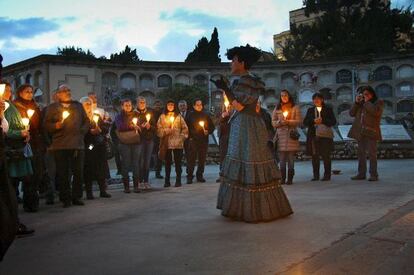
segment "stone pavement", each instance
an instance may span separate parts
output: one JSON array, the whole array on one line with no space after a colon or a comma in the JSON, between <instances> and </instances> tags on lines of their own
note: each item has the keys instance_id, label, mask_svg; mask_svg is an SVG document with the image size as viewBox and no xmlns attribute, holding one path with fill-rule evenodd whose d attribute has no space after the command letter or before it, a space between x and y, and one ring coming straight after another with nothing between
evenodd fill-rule
<instances>
[{"instance_id":1,"label":"stone pavement","mask_svg":"<svg viewBox=\"0 0 414 275\"><path fill-rule=\"evenodd\" d=\"M218 167L208 167L206 177L209 183L164 189L161 181L154 181L155 191L138 194L125 194L119 189L111 190L113 198L88 201L86 206L63 209L58 205L42 207L40 212L33 214L21 213L21 220L37 230L34 237L16 240L0 267L0 274L12 275L17 274L235 274L351 274L412 274L414 206L413 160L380 160L379 165L381 181L376 183L350 181L349 177L355 174L356 161L334 161L334 168L342 171L341 175L334 176L331 183L311 182L311 166L309 162L297 162L296 184L284 187L295 212L291 217L269 223L249 224L232 221L221 216L215 205L218 186L215 182Z\"/></svg>"}]
</instances>

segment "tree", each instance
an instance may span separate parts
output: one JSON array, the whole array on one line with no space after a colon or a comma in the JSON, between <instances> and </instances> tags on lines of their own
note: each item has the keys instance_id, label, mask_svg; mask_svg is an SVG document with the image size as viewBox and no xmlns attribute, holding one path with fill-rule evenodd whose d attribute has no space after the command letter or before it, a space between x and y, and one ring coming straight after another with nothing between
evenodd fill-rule
<instances>
[{"instance_id":1,"label":"tree","mask_svg":"<svg viewBox=\"0 0 414 275\"><path fill-rule=\"evenodd\" d=\"M157 97L164 102L165 102L170 99L175 100L173 101L178 102L180 100L186 100L189 105L192 106L193 101L196 99L200 99L202 100L204 104L208 102L208 93L206 90L194 85L193 86L180 84L176 84L172 87L164 90L159 93L158 93Z\"/></svg>"},{"instance_id":2,"label":"tree","mask_svg":"<svg viewBox=\"0 0 414 275\"><path fill-rule=\"evenodd\" d=\"M214 28L210 41L205 37L201 38L193 51L189 53L185 61L187 63L196 63L203 62L216 63L220 63L221 61L219 52L220 48L217 28Z\"/></svg>"},{"instance_id":3,"label":"tree","mask_svg":"<svg viewBox=\"0 0 414 275\"><path fill-rule=\"evenodd\" d=\"M362 1L358 0L339 0L335 1L327 0L304 0L305 13L308 17L311 13L319 13L319 16L312 25L291 25L291 32L292 38L288 40L283 50L283 52L287 60L296 61L303 61L312 60L320 58L359 55L392 53L398 50L402 46L397 42L397 38L402 35L409 35L414 21L414 15L409 8L405 9L390 9L390 3L386 4L379 0Z\"/></svg>"},{"instance_id":4,"label":"tree","mask_svg":"<svg viewBox=\"0 0 414 275\"><path fill-rule=\"evenodd\" d=\"M140 60L137 54L137 53L136 49L132 50L127 44L125 48L122 52L111 54L110 57L110 61L114 63L130 64L134 64L139 62Z\"/></svg>"},{"instance_id":5,"label":"tree","mask_svg":"<svg viewBox=\"0 0 414 275\"><path fill-rule=\"evenodd\" d=\"M84 51L82 48L73 46L66 46L62 48L58 47L57 51L57 55L70 57L84 59L91 60L95 60L96 58L94 54L88 49L87 51Z\"/></svg>"}]
</instances>

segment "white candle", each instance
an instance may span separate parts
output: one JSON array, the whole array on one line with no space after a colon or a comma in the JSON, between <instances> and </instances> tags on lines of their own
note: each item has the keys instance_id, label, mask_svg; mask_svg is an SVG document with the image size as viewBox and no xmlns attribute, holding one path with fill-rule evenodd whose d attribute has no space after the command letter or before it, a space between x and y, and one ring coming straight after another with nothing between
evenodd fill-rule
<instances>
[{"instance_id":1,"label":"white candle","mask_svg":"<svg viewBox=\"0 0 414 275\"><path fill-rule=\"evenodd\" d=\"M6 85L7 84L0 84L0 98L2 98L5 91Z\"/></svg>"},{"instance_id":2,"label":"white candle","mask_svg":"<svg viewBox=\"0 0 414 275\"><path fill-rule=\"evenodd\" d=\"M322 107L316 107L318 112L318 117L320 118L321 117L321 113Z\"/></svg>"},{"instance_id":3,"label":"white candle","mask_svg":"<svg viewBox=\"0 0 414 275\"><path fill-rule=\"evenodd\" d=\"M287 112L289 111L284 111L283 113L283 117L286 119L289 113Z\"/></svg>"},{"instance_id":4,"label":"white candle","mask_svg":"<svg viewBox=\"0 0 414 275\"><path fill-rule=\"evenodd\" d=\"M204 121L200 121L199 124L203 129L204 131L205 122Z\"/></svg>"},{"instance_id":5,"label":"white candle","mask_svg":"<svg viewBox=\"0 0 414 275\"><path fill-rule=\"evenodd\" d=\"M94 114L96 115L93 115L93 121L96 123L94 124L98 124L98 120L99 122L100 116L98 114Z\"/></svg>"},{"instance_id":6,"label":"white candle","mask_svg":"<svg viewBox=\"0 0 414 275\"><path fill-rule=\"evenodd\" d=\"M28 109L27 112L28 117L30 120L33 115L34 115L35 111L32 109Z\"/></svg>"},{"instance_id":7,"label":"white candle","mask_svg":"<svg viewBox=\"0 0 414 275\"><path fill-rule=\"evenodd\" d=\"M29 118L22 118L22 122L26 129L27 130L30 123L30 122Z\"/></svg>"},{"instance_id":8,"label":"white candle","mask_svg":"<svg viewBox=\"0 0 414 275\"><path fill-rule=\"evenodd\" d=\"M5 102L5 111L9 108L10 104L7 102Z\"/></svg>"},{"instance_id":9,"label":"white candle","mask_svg":"<svg viewBox=\"0 0 414 275\"><path fill-rule=\"evenodd\" d=\"M62 112L62 123L68 116L69 118L70 113L69 112L65 110L65 111Z\"/></svg>"},{"instance_id":10,"label":"white candle","mask_svg":"<svg viewBox=\"0 0 414 275\"><path fill-rule=\"evenodd\" d=\"M149 124L151 118L151 114L147 113L149 114L146 114L146 119Z\"/></svg>"},{"instance_id":11,"label":"white candle","mask_svg":"<svg viewBox=\"0 0 414 275\"><path fill-rule=\"evenodd\" d=\"M137 126L138 120L139 119L135 117L132 119L132 123L136 126ZM136 134L138 132L136 129Z\"/></svg>"}]
</instances>

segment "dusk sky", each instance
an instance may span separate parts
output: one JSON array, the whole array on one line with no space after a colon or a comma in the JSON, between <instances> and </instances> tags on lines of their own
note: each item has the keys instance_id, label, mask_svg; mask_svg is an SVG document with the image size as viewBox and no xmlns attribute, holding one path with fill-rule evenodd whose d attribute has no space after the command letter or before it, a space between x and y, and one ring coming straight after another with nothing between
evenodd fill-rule
<instances>
[{"instance_id":1,"label":"dusk sky","mask_svg":"<svg viewBox=\"0 0 414 275\"><path fill-rule=\"evenodd\" d=\"M292 0L222 1L212 0L204 1L196 0L190 1L178 0L144 1L104 0L62 1L46 0L39 1L19 0L0 0L0 52L4 58L3 65L8 65L41 54L55 54L58 47L74 45L85 50L89 49L98 57L104 55L108 57L111 53L118 52L128 45L137 49L140 59L148 60L183 61L201 37L206 35L209 40L214 27L218 27L222 59L226 49L236 45L249 43L269 52L273 46L272 36L289 28L289 11L302 7L302 0ZM393 6L409 5L412 0L393 0Z\"/></svg>"}]
</instances>

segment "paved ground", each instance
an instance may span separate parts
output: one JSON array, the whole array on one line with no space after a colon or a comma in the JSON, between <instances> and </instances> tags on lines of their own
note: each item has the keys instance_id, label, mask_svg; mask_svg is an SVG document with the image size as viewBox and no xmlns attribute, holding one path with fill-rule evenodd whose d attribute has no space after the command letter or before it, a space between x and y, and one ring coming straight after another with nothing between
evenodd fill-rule
<instances>
[{"instance_id":1,"label":"paved ground","mask_svg":"<svg viewBox=\"0 0 414 275\"><path fill-rule=\"evenodd\" d=\"M414 160L380 161L379 166L381 179L380 183L352 182L348 178L354 174L356 163L347 161L335 162L334 167L342 170L342 174L334 177L332 183L309 182L311 168L309 162L297 163L297 183L285 188L295 212L292 217L266 224L249 224L231 221L221 216L215 207L218 184L215 183L217 167L209 167L206 172L209 183L159 190L141 194L124 194L119 190L112 190L113 198L108 200L100 199L87 203L87 206L64 209L57 205L51 207L43 206L40 212L35 214L22 213L21 217L23 221L37 230L35 237L17 240L0 266L0 274L189 274L272 274L284 272L288 274L306 274L310 273L333 274L357 273L361 271L374 272L375 262L369 262L370 269L347 269L346 265L367 265L361 256L383 249L389 249L381 257L389 262L388 269L398 265L401 274L412 274L410 267L392 257L401 252L402 256L411 254L412 245L413 235L406 234L414 223L413 213L408 202L414 200L413 166ZM378 245L364 251L357 248L372 244L373 236L380 239L387 239L389 246ZM360 261L355 261L345 251L351 251ZM160 181L156 186L161 187Z\"/></svg>"}]
</instances>

